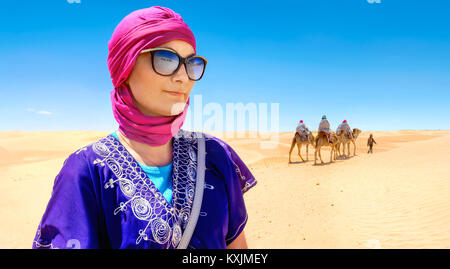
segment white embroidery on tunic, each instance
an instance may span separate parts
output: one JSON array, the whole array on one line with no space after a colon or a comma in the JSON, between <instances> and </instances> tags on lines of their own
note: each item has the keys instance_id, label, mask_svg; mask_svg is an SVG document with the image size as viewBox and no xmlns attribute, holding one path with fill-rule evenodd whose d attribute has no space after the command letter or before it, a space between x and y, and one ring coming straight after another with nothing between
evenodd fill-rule
<instances>
[{"instance_id":1,"label":"white embroidery on tunic","mask_svg":"<svg viewBox=\"0 0 450 269\"><path fill-rule=\"evenodd\" d=\"M246 214L244 221L239 225L234 235L232 236L228 239L226 239L227 244L228 243L235 239L239 231L240 231L242 226L247 222L248 218L248 214Z\"/></svg>"},{"instance_id":2,"label":"white embroidery on tunic","mask_svg":"<svg viewBox=\"0 0 450 269\"><path fill-rule=\"evenodd\" d=\"M175 248L180 242L182 235L182 231L186 226L189 219L195 190L197 159L197 140L193 132L181 130L173 139L173 167L172 176L173 182L172 207L167 201L148 177L136 161L117 139L110 135L92 145L93 149L101 158L97 158L93 163L103 166L107 165L117 179L111 179L104 185L104 189L113 188L117 182L121 192L128 200L120 203L119 207L115 209L114 215L127 210L129 205L134 216L138 219L147 222L145 229L138 231L137 244L144 240L149 240L165 246L167 249L171 245Z\"/></svg>"},{"instance_id":3,"label":"white embroidery on tunic","mask_svg":"<svg viewBox=\"0 0 450 269\"><path fill-rule=\"evenodd\" d=\"M37 232L37 237L34 243L37 248L41 248L60 249L52 244L54 243L46 244L42 244L38 242L41 240L41 225L40 223ZM81 244L79 240L77 239L69 239L66 243L66 244L65 248L72 249L79 249L81 248Z\"/></svg>"},{"instance_id":4,"label":"white embroidery on tunic","mask_svg":"<svg viewBox=\"0 0 450 269\"><path fill-rule=\"evenodd\" d=\"M242 192L243 193L244 193L249 190L249 189L255 185L256 185L256 181L254 181L251 183L248 181L247 180L245 176L243 175L242 174L238 165L234 162L232 158L231 159L232 162L236 168L236 171L239 177L244 183L244 187L241 188Z\"/></svg>"},{"instance_id":5,"label":"white embroidery on tunic","mask_svg":"<svg viewBox=\"0 0 450 269\"><path fill-rule=\"evenodd\" d=\"M41 229L39 224L39 227L37 231L37 237L35 241L34 242L36 246L36 247L41 248L51 248L52 250L53 246L52 243L48 244L42 244L38 242L42 239L40 238L41 236Z\"/></svg>"}]
</instances>

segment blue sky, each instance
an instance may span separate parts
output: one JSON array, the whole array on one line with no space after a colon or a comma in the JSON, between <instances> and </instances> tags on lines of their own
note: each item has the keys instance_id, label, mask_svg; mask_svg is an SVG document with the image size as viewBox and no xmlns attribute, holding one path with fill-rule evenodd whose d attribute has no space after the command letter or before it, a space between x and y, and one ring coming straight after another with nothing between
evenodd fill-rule
<instances>
[{"instance_id":1,"label":"blue sky","mask_svg":"<svg viewBox=\"0 0 450 269\"><path fill-rule=\"evenodd\" d=\"M1 85L0 130L114 130L117 125L112 115L109 95L112 85L106 63L108 42L115 27L123 17L135 10L155 5L166 6L180 14L196 36L198 54L205 56L209 62L204 78L195 84L190 96L202 94L202 103L219 103L225 108L225 103L279 103L279 131L293 131L301 118L312 129L316 129L322 115L326 114L334 130L343 119L348 119L351 126L366 130L433 129L450 129L450 1L386 0L372 4L365 0L251 1L83 1L71 4L64 0L46 1L1 1L0 6L0 79Z\"/></svg>"}]
</instances>

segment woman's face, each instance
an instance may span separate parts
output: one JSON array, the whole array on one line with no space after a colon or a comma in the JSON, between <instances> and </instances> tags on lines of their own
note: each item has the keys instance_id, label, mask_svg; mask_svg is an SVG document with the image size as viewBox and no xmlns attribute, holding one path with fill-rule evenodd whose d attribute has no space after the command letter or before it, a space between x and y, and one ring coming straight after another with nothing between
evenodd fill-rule
<instances>
[{"instance_id":1,"label":"woman's face","mask_svg":"<svg viewBox=\"0 0 450 269\"><path fill-rule=\"evenodd\" d=\"M158 74L153 70L151 60L151 53L145 53L139 55L132 71L126 82L131 90L134 103L143 114L149 116L171 116L180 114L183 110L195 82L189 79L186 72L185 66L181 65L177 73L171 76L163 76ZM174 40L157 46L173 49L182 57L186 57L195 54L194 48L187 42L180 40ZM169 92L179 92L182 94L172 94Z\"/></svg>"}]
</instances>

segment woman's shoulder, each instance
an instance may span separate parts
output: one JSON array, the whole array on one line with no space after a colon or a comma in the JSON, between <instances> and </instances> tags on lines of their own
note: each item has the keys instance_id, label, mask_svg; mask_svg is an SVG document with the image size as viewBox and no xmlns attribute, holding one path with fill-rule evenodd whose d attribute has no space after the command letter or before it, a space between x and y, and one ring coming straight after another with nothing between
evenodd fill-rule
<instances>
[{"instance_id":1,"label":"woman's shoulder","mask_svg":"<svg viewBox=\"0 0 450 269\"><path fill-rule=\"evenodd\" d=\"M95 156L93 148L95 147L96 143L103 142L105 138L103 138L77 149L70 153L65 159L60 170L55 179L53 189L70 188L67 186L92 186L94 185L93 181L95 176L93 166L95 166Z\"/></svg>"},{"instance_id":2,"label":"woman's shoulder","mask_svg":"<svg viewBox=\"0 0 450 269\"><path fill-rule=\"evenodd\" d=\"M115 148L119 147L119 142L115 140L112 135L107 135L107 136L100 138L97 140L77 149L71 153L69 155L65 161L64 164L68 162L75 163L79 163L79 165L90 166L91 164L95 164L95 160L102 156L105 157Z\"/></svg>"},{"instance_id":3,"label":"woman's shoulder","mask_svg":"<svg viewBox=\"0 0 450 269\"><path fill-rule=\"evenodd\" d=\"M244 193L257 184L257 181L245 163L234 149L226 142L222 140L222 139L210 134L201 132L194 132L199 137L203 136L205 139L205 146L207 154L206 156L207 164L207 168L219 170L230 176L227 180L236 179L240 184L242 192Z\"/></svg>"},{"instance_id":4,"label":"woman's shoulder","mask_svg":"<svg viewBox=\"0 0 450 269\"><path fill-rule=\"evenodd\" d=\"M101 173L98 172L105 167L103 163L108 154L113 151L113 147L118 147L119 143L115 141L111 135L106 136L75 150L67 156L63 163L62 167L55 180L55 186L60 184L67 185L67 184L76 186L80 186L86 184L91 186L96 185L95 181Z\"/></svg>"}]
</instances>

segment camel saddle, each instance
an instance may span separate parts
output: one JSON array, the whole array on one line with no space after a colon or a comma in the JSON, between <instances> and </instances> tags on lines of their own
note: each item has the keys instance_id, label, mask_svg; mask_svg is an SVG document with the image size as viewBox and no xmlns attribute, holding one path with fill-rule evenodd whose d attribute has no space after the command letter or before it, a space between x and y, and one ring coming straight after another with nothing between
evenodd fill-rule
<instances>
[{"instance_id":1,"label":"camel saddle","mask_svg":"<svg viewBox=\"0 0 450 269\"><path fill-rule=\"evenodd\" d=\"M330 134L327 133L323 131L319 131L318 133L318 137L322 137L326 138L329 143L332 143Z\"/></svg>"},{"instance_id":2,"label":"camel saddle","mask_svg":"<svg viewBox=\"0 0 450 269\"><path fill-rule=\"evenodd\" d=\"M352 131L346 131L346 134L348 139L352 139Z\"/></svg>"},{"instance_id":3,"label":"camel saddle","mask_svg":"<svg viewBox=\"0 0 450 269\"><path fill-rule=\"evenodd\" d=\"M337 132L337 134L339 137L341 133L344 132L346 133L346 137L349 139L353 138L352 137L352 131L343 130L339 130L339 132Z\"/></svg>"},{"instance_id":4,"label":"camel saddle","mask_svg":"<svg viewBox=\"0 0 450 269\"><path fill-rule=\"evenodd\" d=\"M305 132L297 132L297 135L298 133L301 139L301 141L308 141L308 134Z\"/></svg>"}]
</instances>

